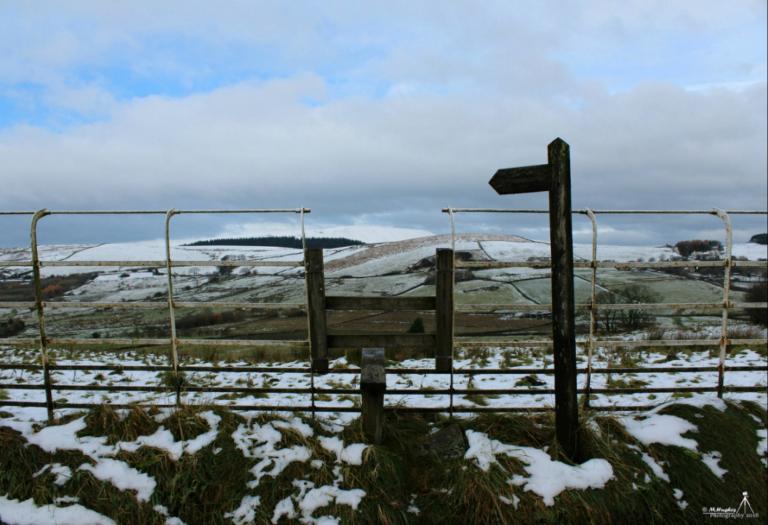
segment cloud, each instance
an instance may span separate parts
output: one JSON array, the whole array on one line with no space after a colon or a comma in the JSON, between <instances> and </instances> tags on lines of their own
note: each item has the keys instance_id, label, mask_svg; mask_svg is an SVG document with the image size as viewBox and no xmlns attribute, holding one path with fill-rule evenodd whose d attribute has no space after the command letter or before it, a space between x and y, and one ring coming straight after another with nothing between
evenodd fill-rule
<instances>
[{"instance_id":1,"label":"cloud","mask_svg":"<svg viewBox=\"0 0 768 525\"><path fill-rule=\"evenodd\" d=\"M751 51L753 37L766 31L749 19L765 9L761 2L736 6L632 2L624 6L535 2L523 10L503 2L478 11L469 3L450 3L439 9L400 2L360 7L331 3L326 10L285 8L280 4L235 4L228 10L202 3L177 4L176 9L152 9L140 2L130 6L76 1L60 19L41 15L45 8L10 7L28 39L12 34L0 37L0 45L17 52L0 69L0 86L29 98L37 109L35 118L17 118L0 129L1 208L312 207L311 220L326 225L361 221L439 231L447 229L443 206L546 206L542 196L496 196L486 183L496 168L545 162L547 142L560 135L571 144L574 208L766 208L766 82L755 74L765 70L765 51ZM516 223L490 218L477 228L534 227L522 216ZM695 50L720 43L734 54L706 59ZM633 227L629 219L609 223L614 230Z\"/></svg>"}]
</instances>

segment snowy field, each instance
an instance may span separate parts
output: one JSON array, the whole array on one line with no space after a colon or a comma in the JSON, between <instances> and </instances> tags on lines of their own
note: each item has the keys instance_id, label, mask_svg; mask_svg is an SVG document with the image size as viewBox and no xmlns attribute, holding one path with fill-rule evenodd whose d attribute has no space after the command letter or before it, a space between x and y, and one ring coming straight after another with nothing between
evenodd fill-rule
<instances>
[{"instance_id":1,"label":"snowy field","mask_svg":"<svg viewBox=\"0 0 768 525\"><path fill-rule=\"evenodd\" d=\"M457 354L469 356L454 360L454 369L545 369L551 373L469 374L455 373L453 379L454 389L476 390L469 394L454 394L453 406L460 409L517 407L522 408L554 407L554 396L534 391L555 388L551 356L544 352L521 348L489 348L468 350ZM632 357L635 366L646 368L680 368L680 372L592 374L591 388L646 388L713 387L717 385L717 372L687 372L686 367L717 367L717 352L705 350L667 352L632 350L612 351L600 349L593 358L592 368L626 367L627 354ZM291 389L309 389L312 379L309 373L291 373L289 368L307 368L308 362L210 362L189 358L184 360L184 366L227 366L234 370L223 372L186 372L186 381L192 386ZM445 390L450 387L450 376L445 374L406 373L406 369L434 368L434 359L407 359L389 365L405 371L387 374L387 390L425 390L418 394L398 393L385 396L385 405L392 407L448 408L450 402L448 394L428 392ZM127 387L145 385L163 388L165 371L54 370L51 374L53 384ZM305 407L312 405L311 395L306 393L187 392L183 396L183 403L195 405L225 405ZM350 389L349 393L315 393L316 407L359 407L359 374L349 372L357 367L340 358L331 362L331 373L313 377L316 389ZM169 392L121 392L56 390L54 385L54 400L58 403L102 403L122 404L141 403L174 404L175 396ZM81 351L74 360L69 352L59 355L54 349L51 353L56 365L99 365L122 366L168 365L168 357L127 352L118 362L110 353ZM45 402L44 390L23 389L26 385L43 385L42 371L1 370L0 383L7 385L2 391L6 398L21 401ZM593 394L590 403L593 407L614 406L653 405L683 397L689 393L641 393L627 394ZM726 371L725 386L767 387L768 383L765 371ZM767 366L765 352L743 349L728 355L726 366ZM37 351L6 348L0 351L0 361L7 363L36 363ZM45 408L7 407L19 420L38 421L45 417ZM766 392L748 393L726 393L727 399L747 399L766 406ZM283 367L287 372L237 372L237 366ZM355 416L346 413L329 413L326 417L341 424ZM577 360L579 368L586 367L586 352L579 346ZM579 374L580 389L585 386L586 374ZM524 393L499 394L498 390L518 390ZM494 390L492 394L483 394L483 390ZM69 411L64 408L58 411L65 415Z\"/></svg>"}]
</instances>

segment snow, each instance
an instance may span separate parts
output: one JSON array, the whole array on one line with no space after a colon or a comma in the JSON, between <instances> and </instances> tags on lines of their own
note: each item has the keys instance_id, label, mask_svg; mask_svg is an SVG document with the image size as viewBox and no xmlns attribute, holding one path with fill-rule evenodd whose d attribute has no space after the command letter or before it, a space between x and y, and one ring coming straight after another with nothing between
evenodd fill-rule
<instances>
[{"instance_id":1,"label":"snow","mask_svg":"<svg viewBox=\"0 0 768 525\"><path fill-rule=\"evenodd\" d=\"M760 457L764 465L768 468L768 429L759 429L756 431L758 439L757 453Z\"/></svg>"},{"instance_id":2,"label":"snow","mask_svg":"<svg viewBox=\"0 0 768 525\"><path fill-rule=\"evenodd\" d=\"M669 477L663 469L659 462L658 462L651 456L645 452L642 452L641 455L642 460L650 467L654 475L663 480L669 483L670 479Z\"/></svg>"},{"instance_id":3,"label":"snow","mask_svg":"<svg viewBox=\"0 0 768 525\"><path fill-rule=\"evenodd\" d=\"M45 466L33 475L33 478L37 477L47 472L49 472L55 476L54 483L60 486L64 485L72 476L72 472L69 467L58 463L53 463Z\"/></svg>"},{"instance_id":4,"label":"snow","mask_svg":"<svg viewBox=\"0 0 768 525\"><path fill-rule=\"evenodd\" d=\"M352 465L362 465L362 455L368 445L360 443L355 443L344 447L343 441L337 437L320 437L319 442L323 448L336 455L337 461L346 463Z\"/></svg>"},{"instance_id":5,"label":"snow","mask_svg":"<svg viewBox=\"0 0 768 525\"><path fill-rule=\"evenodd\" d=\"M657 414L651 414L646 416L627 416L620 419L628 433L645 445L655 443L678 446L694 451L698 450L697 442L681 435L687 432L694 432L698 430L695 425L677 416Z\"/></svg>"},{"instance_id":6,"label":"snow","mask_svg":"<svg viewBox=\"0 0 768 525\"><path fill-rule=\"evenodd\" d=\"M81 417L63 425L54 425L45 427L38 432L25 436L29 443L38 446L46 452L54 453L58 450L77 450L93 459L97 459L101 456L111 454L112 448L106 445L107 437L101 437L88 436L78 437L76 433L86 428L85 418Z\"/></svg>"},{"instance_id":7,"label":"snow","mask_svg":"<svg viewBox=\"0 0 768 525\"><path fill-rule=\"evenodd\" d=\"M503 503L507 505L511 505L516 509L517 509L520 501L519 497L513 494L511 499L504 496L499 496L499 500Z\"/></svg>"},{"instance_id":8,"label":"snow","mask_svg":"<svg viewBox=\"0 0 768 525\"><path fill-rule=\"evenodd\" d=\"M755 243L734 243L732 246L732 257L746 257L750 260L768 259L768 246Z\"/></svg>"},{"instance_id":9,"label":"snow","mask_svg":"<svg viewBox=\"0 0 768 525\"><path fill-rule=\"evenodd\" d=\"M185 442L184 447L184 452L187 454L194 455L200 450L211 444L216 438L218 434L218 425L221 420L220 416L211 411L201 412L200 415L208 423L209 429L207 432L203 433L192 439Z\"/></svg>"},{"instance_id":10,"label":"snow","mask_svg":"<svg viewBox=\"0 0 768 525\"><path fill-rule=\"evenodd\" d=\"M289 420L277 420L272 422L272 425L277 428L294 430L306 439L314 435L314 431L311 426L305 423L299 417L294 417Z\"/></svg>"},{"instance_id":11,"label":"snow","mask_svg":"<svg viewBox=\"0 0 768 525\"><path fill-rule=\"evenodd\" d=\"M302 522L307 523L325 523L320 520L336 519L328 516L315 519L311 515L318 509L327 506L335 502L338 505L348 505L355 511L366 494L362 489L352 489L348 490L342 489L335 485L326 485L316 488L314 483L306 480L298 480L293 483L300 491L297 497L298 505L302 515Z\"/></svg>"},{"instance_id":12,"label":"snow","mask_svg":"<svg viewBox=\"0 0 768 525\"><path fill-rule=\"evenodd\" d=\"M289 465L294 462L307 462L311 457L311 452L307 447L300 445L284 448L276 447L282 439L282 434L269 423L262 425L254 422L250 424L240 424L232 435L234 441L236 445L246 457L260 459L250 470L255 479L248 483L248 488L255 488L259 486L261 480L264 476L277 477Z\"/></svg>"},{"instance_id":13,"label":"snow","mask_svg":"<svg viewBox=\"0 0 768 525\"><path fill-rule=\"evenodd\" d=\"M157 504L158 505L153 506L153 510L158 513L165 517L164 525L186 525L184 521L177 517L170 516L168 510L165 506Z\"/></svg>"},{"instance_id":14,"label":"snow","mask_svg":"<svg viewBox=\"0 0 768 525\"><path fill-rule=\"evenodd\" d=\"M235 525L247 525L255 522L256 515L256 511L260 505L260 496L245 495L242 499L238 508L231 512L224 514L224 517L231 518Z\"/></svg>"},{"instance_id":15,"label":"snow","mask_svg":"<svg viewBox=\"0 0 768 525\"><path fill-rule=\"evenodd\" d=\"M183 453L184 449L184 442L176 442L172 433L163 427L159 427L153 434L149 435L139 436L134 442L121 442L117 444L118 448L129 452L133 452L144 446L155 448L165 451L173 461L177 461Z\"/></svg>"},{"instance_id":16,"label":"snow","mask_svg":"<svg viewBox=\"0 0 768 525\"><path fill-rule=\"evenodd\" d=\"M478 467L485 471L490 469L491 464L497 463L496 456L502 454L521 461L528 476L514 475L509 481L511 485L522 486L524 490L533 492L542 497L546 506L554 506L554 497L567 489L602 488L613 476L612 466L606 460L598 458L591 459L579 465L574 466L553 460L545 451L535 448L505 444L489 438L486 434L468 429L466 435L470 446L465 454L465 459L474 459Z\"/></svg>"},{"instance_id":17,"label":"snow","mask_svg":"<svg viewBox=\"0 0 768 525\"><path fill-rule=\"evenodd\" d=\"M294 519L297 515L293 502L290 496L281 500L276 504L271 521L273 524L277 524L281 517L285 516L289 519Z\"/></svg>"},{"instance_id":18,"label":"snow","mask_svg":"<svg viewBox=\"0 0 768 525\"><path fill-rule=\"evenodd\" d=\"M679 489L675 488L674 490L673 488L673 494L676 500L678 506L681 510L685 510L686 507L687 509L688 503L684 500L682 499L684 495L683 491Z\"/></svg>"},{"instance_id":19,"label":"snow","mask_svg":"<svg viewBox=\"0 0 768 525\"><path fill-rule=\"evenodd\" d=\"M720 466L719 462L722 458L722 453L715 451L710 452L702 454L702 460L707 467L712 471L714 475L721 479L728 471Z\"/></svg>"},{"instance_id":20,"label":"snow","mask_svg":"<svg viewBox=\"0 0 768 525\"><path fill-rule=\"evenodd\" d=\"M114 521L104 516L78 504L62 507L50 504L37 506L31 498L24 501L9 499L4 496L0 496L0 521L12 525L48 525L52 524L61 525L115 525Z\"/></svg>"},{"instance_id":21,"label":"snow","mask_svg":"<svg viewBox=\"0 0 768 525\"><path fill-rule=\"evenodd\" d=\"M136 495L138 501L148 501L154 491L157 482L151 477L131 467L125 462L107 458L103 458L94 465L86 464L82 465L77 469L91 472L97 479L108 481L120 490L136 490Z\"/></svg>"}]
</instances>

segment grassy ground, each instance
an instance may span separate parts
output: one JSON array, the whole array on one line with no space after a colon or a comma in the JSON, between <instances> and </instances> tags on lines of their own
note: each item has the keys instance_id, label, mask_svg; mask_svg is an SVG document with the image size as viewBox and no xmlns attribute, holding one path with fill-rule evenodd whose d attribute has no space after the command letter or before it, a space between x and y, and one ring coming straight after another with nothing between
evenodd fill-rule
<instances>
[{"instance_id":1,"label":"grassy ground","mask_svg":"<svg viewBox=\"0 0 768 525\"><path fill-rule=\"evenodd\" d=\"M253 475L250 471L260 459L245 457L231 435L247 420L239 415L216 407L188 407L163 418L157 414L136 409L122 416L106 406L89 412L81 435L106 436L111 444L155 432L161 424L178 440L191 439L209 429L200 412L213 409L221 418L217 439L194 455L183 455L176 462L160 449L143 447L134 452L120 452L116 458L153 477L158 483L149 501L140 503L131 491L123 491L77 467L93 460L77 451L46 452L35 445L29 445L19 432L0 426L0 495L17 500L32 498L40 506L63 496L77 496L80 504L124 524L163 524L166 518L153 507L160 504L188 524L232 523L224 514L238 507L244 495L260 496L252 523L270 523L277 502L297 492L294 480L308 480L319 486L335 484L344 489L360 488L367 493L356 510L337 502L317 510L313 516L333 515L343 523L430 524L545 523L628 523L686 523L704 523L703 506L737 507L745 490L761 523L767 514L766 469L757 453L757 430L766 427L766 409L750 403L730 404L724 412L708 406L671 405L660 411L694 423L699 430L684 435L697 441L699 453L679 447L654 444L646 447L632 439L618 417L588 414L582 437L584 458L604 458L612 465L614 476L602 489L566 490L555 498L555 506L546 506L540 496L507 482L514 474L526 474L520 461L500 455L487 473L462 457L449 459L421 446L431 431L456 423L445 419L389 414L383 444L366 448L360 466L337 462L333 454L321 446L320 437L338 435L346 445L364 440L355 421L336 435L312 418L303 418L315 431L310 438L292 429L282 429L279 447L306 446L319 463L293 462L275 478L264 477L257 489L246 487ZM504 443L541 448L557 455L551 414L535 415L489 415L458 422L463 430L472 429ZM50 473L34 476L45 465L56 462L70 467L74 476L59 487ZM701 461L701 454L711 451L721 452L720 466L728 471L721 480ZM655 476L640 455L642 451L663 465L670 482ZM681 509L672 489L682 490L688 507ZM279 417L268 413L255 418L261 425ZM79 416L69 415L59 425ZM519 506L509 504L519 497Z\"/></svg>"}]
</instances>

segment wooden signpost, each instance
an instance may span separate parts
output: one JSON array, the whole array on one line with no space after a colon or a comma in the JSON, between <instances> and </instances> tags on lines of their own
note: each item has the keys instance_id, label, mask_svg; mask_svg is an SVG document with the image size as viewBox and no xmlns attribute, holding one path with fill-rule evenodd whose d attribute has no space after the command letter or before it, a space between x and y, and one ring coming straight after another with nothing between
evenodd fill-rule
<instances>
[{"instance_id":1,"label":"wooden signpost","mask_svg":"<svg viewBox=\"0 0 768 525\"><path fill-rule=\"evenodd\" d=\"M574 286L573 251L571 209L569 145L559 137L548 145L548 164L502 169L496 172L489 183L500 194L513 194L549 191L549 205L552 273L551 280L553 340L555 375L555 409L556 437L566 457L576 460L579 453L578 432L578 412L576 378Z\"/></svg>"}]
</instances>

